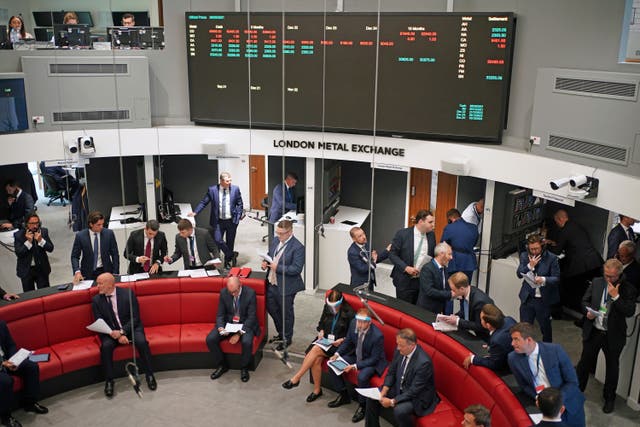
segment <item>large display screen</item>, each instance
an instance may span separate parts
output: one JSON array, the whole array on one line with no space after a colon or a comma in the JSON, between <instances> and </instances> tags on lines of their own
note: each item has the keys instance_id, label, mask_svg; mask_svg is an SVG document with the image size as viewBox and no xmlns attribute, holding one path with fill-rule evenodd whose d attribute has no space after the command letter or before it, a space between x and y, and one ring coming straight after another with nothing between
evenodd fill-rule
<instances>
[{"instance_id":1,"label":"large display screen","mask_svg":"<svg viewBox=\"0 0 640 427\"><path fill-rule=\"evenodd\" d=\"M280 128L365 133L413 137L499 143L505 129L515 26L513 13L380 14L354 13L327 14L317 13L242 13L186 12L186 30L191 120L197 123Z\"/></svg>"},{"instance_id":2,"label":"large display screen","mask_svg":"<svg viewBox=\"0 0 640 427\"><path fill-rule=\"evenodd\" d=\"M0 77L0 133L10 133L25 130L29 128L29 124L27 114L26 101L24 83L24 79L20 78L4 78Z\"/></svg>"}]
</instances>

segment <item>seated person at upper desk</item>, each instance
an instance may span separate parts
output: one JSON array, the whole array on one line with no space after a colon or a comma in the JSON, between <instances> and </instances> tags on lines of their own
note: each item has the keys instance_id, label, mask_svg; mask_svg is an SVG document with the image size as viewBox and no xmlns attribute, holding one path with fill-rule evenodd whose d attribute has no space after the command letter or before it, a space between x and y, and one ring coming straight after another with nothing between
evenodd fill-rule
<instances>
[{"instance_id":1,"label":"seated person at upper desk","mask_svg":"<svg viewBox=\"0 0 640 427\"><path fill-rule=\"evenodd\" d=\"M16 228L21 228L24 224L26 215L34 211L34 200L32 196L21 188L19 184L13 178L5 182L5 189L7 196L7 202L10 207L8 221L0 225L0 229L8 230Z\"/></svg>"},{"instance_id":2,"label":"seated person at upper desk","mask_svg":"<svg viewBox=\"0 0 640 427\"><path fill-rule=\"evenodd\" d=\"M327 339L332 342L328 349L324 350L318 345L311 343L305 352L305 357L299 370L291 378L281 385L287 390L298 386L303 375L310 369L313 381L314 389L308 396L306 402L312 402L322 395L321 383L322 369L322 362L327 358L333 356L337 349L344 340L347 334L349 326L355 314L350 305L344 301L341 291L333 290L325 300L325 303L321 317L317 326L318 335L317 340Z\"/></svg>"},{"instance_id":3,"label":"seated person at upper desk","mask_svg":"<svg viewBox=\"0 0 640 427\"><path fill-rule=\"evenodd\" d=\"M460 310L456 315L444 316L443 321L450 324L458 326L458 329L474 331L476 335L485 339L489 336L488 332L482 327L481 322L480 315L482 308L485 304L493 304L493 300L481 290L474 286L470 286L467 276L463 272L458 272L449 277L449 285L451 289L460 300Z\"/></svg>"},{"instance_id":4,"label":"seated person at upper desk","mask_svg":"<svg viewBox=\"0 0 640 427\"><path fill-rule=\"evenodd\" d=\"M467 370L471 364L485 367L497 372L508 371L508 355L513 349L511 342L510 328L517 323L512 317L505 317L501 310L493 304L485 304L480 314L481 322L482 326L489 331L490 336L488 349L489 353L487 357L481 357L477 355L471 354L464 359L463 365Z\"/></svg>"},{"instance_id":5,"label":"seated person at upper desk","mask_svg":"<svg viewBox=\"0 0 640 427\"><path fill-rule=\"evenodd\" d=\"M155 274L161 271L161 265L168 254L167 241L164 232L158 230L160 226L158 220L148 220L144 229L136 230L131 233L127 242L125 252L125 256L129 261L128 274L132 274L146 272L150 274Z\"/></svg>"},{"instance_id":6,"label":"seated person at upper desk","mask_svg":"<svg viewBox=\"0 0 640 427\"><path fill-rule=\"evenodd\" d=\"M298 178L297 174L293 172L287 172L283 183L278 184L273 188L271 203L269 209L269 215L268 219L269 223L274 224L288 211L294 211L297 209L295 188Z\"/></svg>"},{"instance_id":7,"label":"seated person at upper desk","mask_svg":"<svg viewBox=\"0 0 640 427\"><path fill-rule=\"evenodd\" d=\"M75 25L79 24L79 19L76 13L72 11L68 11L70 12L66 12L63 18L63 24Z\"/></svg>"},{"instance_id":8,"label":"seated person at upper desk","mask_svg":"<svg viewBox=\"0 0 640 427\"><path fill-rule=\"evenodd\" d=\"M436 392L433 364L429 356L417 342L416 334L412 329L406 328L398 331L396 335L396 342L397 348L384 380L384 384L380 393L380 400L367 399L366 406L366 416L365 427L379 427L379 414L381 406L387 408L393 408L395 423L400 427L414 427L414 416L421 417L432 413L440 400Z\"/></svg>"},{"instance_id":9,"label":"seated person at upper desk","mask_svg":"<svg viewBox=\"0 0 640 427\"><path fill-rule=\"evenodd\" d=\"M175 250L172 256L165 256L164 260L170 264L182 257L184 264L184 269L192 269L201 268L209 261L219 257L219 251L210 233L205 229L197 227L194 228L192 224L189 220L183 218L177 223L178 233L175 238Z\"/></svg>"},{"instance_id":10,"label":"seated person at upper desk","mask_svg":"<svg viewBox=\"0 0 640 427\"><path fill-rule=\"evenodd\" d=\"M442 313L450 316L453 312L453 298L455 298L455 294L448 285L448 274L447 267L449 262L452 258L452 248L445 242L440 242L434 249L434 257L421 268L419 279L420 283L417 305L434 313Z\"/></svg>"},{"instance_id":11,"label":"seated person at upper desk","mask_svg":"<svg viewBox=\"0 0 640 427\"><path fill-rule=\"evenodd\" d=\"M103 273L119 274L119 253L115 236L112 230L104 228L105 217L101 212L95 211L90 213L87 218L88 228L77 232L74 241L71 254L71 263L74 274L73 280L75 284L81 280L93 280L99 275Z\"/></svg>"},{"instance_id":12,"label":"seated person at upper desk","mask_svg":"<svg viewBox=\"0 0 640 427\"><path fill-rule=\"evenodd\" d=\"M131 13L126 13L122 15L121 20L121 25L124 27L133 27L136 25L135 20L135 16Z\"/></svg>"},{"instance_id":13,"label":"seated person at upper desk","mask_svg":"<svg viewBox=\"0 0 640 427\"><path fill-rule=\"evenodd\" d=\"M4 289L0 288L0 299L2 299L6 301L10 301L11 300L20 298L17 294L6 292Z\"/></svg>"},{"instance_id":14,"label":"seated person at upper desk","mask_svg":"<svg viewBox=\"0 0 640 427\"><path fill-rule=\"evenodd\" d=\"M21 40L28 39L33 39L33 35L32 35L25 30L24 22L21 16L12 16L9 20L9 40L13 43Z\"/></svg>"},{"instance_id":15,"label":"seated person at upper desk","mask_svg":"<svg viewBox=\"0 0 640 427\"><path fill-rule=\"evenodd\" d=\"M109 273L102 273L96 280L99 293L92 298L92 308L95 319L103 319L112 330L110 334L100 334L101 346L101 359L106 379L104 393L109 399L114 395L113 352L118 345L127 345L134 341L137 350L140 354L139 360L146 375L146 382L150 390L156 390L157 386L151 365L151 354L139 313L139 306L135 293L130 289L115 287L115 277Z\"/></svg>"},{"instance_id":16,"label":"seated person at upper desk","mask_svg":"<svg viewBox=\"0 0 640 427\"><path fill-rule=\"evenodd\" d=\"M256 298L255 290L247 286L243 287L238 277L233 276L228 278L226 288L221 289L215 326L206 337L206 344L213 357L213 363L216 368L209 378L213 380L217 379L229 369L220 346L220 341L227 338L232 345L240 341L242 346L241 359L241 382L247 382L250 378L249 373L254 337L260 335L260 327L257 319ZM242 324L240 331L232 333L225 330L227 324Z\"/></svg>"},{"instance_id":17,"label":"seated person at upper desk","mask_svg":"<svg viewBox=\"0 0 640 427\"><path fill-rule=\"evenodd\" d=\"M353 227L350 231L350 235L353 241L347 252L351 275L350 286L357 286L369 283L368 290L373 293L376 280L375 270L378 262L381 262L388 258L388 249L385 249L379 256L376 250L370 250L365 232L359 227Z\"/></svg>"},{"instance_id":18,"label":"seated person at upper desk","mask_svg":"<svg viewBox=\"0 0 640 427\"><path fill-rule=\"evenodd\" d=\"M21 424L11 416L11 409L13 402L13 389L14 381L13 376L18 376L22 378L24 387L21 395L23 409L27 412L32 412L38 414L44 414L48 413L48 409L37 402L37 397L40 391L39 372L39 368L38 364L26 358L22 363L17 366L9 360L18 350L15 343L5 322L0 319L0 422L3 426L16 427L21 427Z\"/></svg>"},{"instance_id":19,"label":"seated person at upper desk","mask_svg":"<svg viewBox=\"0 0 640 427\"><path fill-rule=\"evenodd\" d=\"M50 286L49 277L51 269L47 253L54 251L54 246L49 236L47 228L41 226L40 218L37 214L32 213L27 216L24 229L17 230L14 235L14 246L17 259L17 265L16 269L17 275L21 280L24 292L33 291L37 287L39 289Z\"/></svg>"},{"instance_id":20,"label":"seated person at upper desk","mask_svg":"<svg viewBox=\"0 0 640 427\"><path fill-rule=\"evenodd\" d=\"M384 350L384 336L378 327L371 323L371 314L367 308L360 308L348 329L346 337L330 360L335 360L340 357L349 364L344 369L345 374L354 369L357 373L357 388L369 388L369 381L374 374L382 375L387 365ZM339 395L327 405L331 408L335 408L350 402L343 375L338 375L330 368L329 374ZM364 396L358 395L359 405L352 418L352 422L360 422L364 417L366 400Z\"/></svg>"}]
</instances>

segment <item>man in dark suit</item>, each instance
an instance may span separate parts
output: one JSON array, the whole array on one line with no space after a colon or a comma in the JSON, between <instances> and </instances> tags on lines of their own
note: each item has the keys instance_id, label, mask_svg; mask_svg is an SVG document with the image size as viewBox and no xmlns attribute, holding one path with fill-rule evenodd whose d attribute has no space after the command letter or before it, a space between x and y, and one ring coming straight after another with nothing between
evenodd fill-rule
<instances>
[{"instance_id":1,"label":"man in dark suit","mask_svg":"<svg viewBox=\"0 0 640 427\"><path fill-rule=\"evenodd\" d=\"M431 359L417 343L415 332L408 328L399 330L396 336L396 342L397 348L384 380L384 384L380 393L380 400L367 399L366 405L365 426L370 427L379 427L379 414L381 406L387 408L393 408L395 423L401 427L410 427L414 425L414 416L421 417L433 412L440 399L436 394L433 366Z\"/></svg>"},{"instance_id":2,"label":"man in dark suit","mask_svg":"<svg viewBox=\"0 0 640 427\"><path fill-rule=\"evenodd\" d=\"M280 341L277 348L281 350L291 344L294 324L294 300L297 293L304 290L305 286L301 275L305 261L305 249L301 242L293 236L293 225L291 221L283 220L277 224L275 231L277 238L272 243L268 253L271 258L271 262L262 261L262 270L268 270L268 286L266 303L268 312L274 322L277 335L269 341L273 342Z\"/></svg>"},{"instance_id":3,"label":"man in dark suit","mask_svg":"<svg viewBox=\"0 0 640 427\"><path fill-rule=\"evenodd\" d=\"M467 276L461 272L457 272L450 277L448 281L451 291L460 302L460 310L456 314L444 317L442 321L457 326L459 330L469 330L474 331L476 335L486 340L489 336L488 332L482 327L480 315L481 311L485 304L493 304L493 300L481 290L474 286L470 286Z\"/></svg>"},{"instance_id":4,"label":"man in dark suit","mask_svg":"<svg viewBox=\"0 0 640 427\"><path fill-rule=\"evenodd\" d=\"M557 256L543 249L541 236L533 234L527 240L527 251L520 254L520 261L517 270L517 278L527 277L523 280L519 295L521 301L520 310L520 321L533 324L536 319L542 332L544 342L552 342L551 306L559 302L559 295L560 271ZM533 284L528 283L533 280Z\"/></svg>"},{"instance_id":5,"label":"man in dark suit","mask_svg":"<svg viewBox=\"0 0 640 427\"><path fill-rule=\"evenodd\" d=\"M299 177L293 172L287 172L283 183L281 183L275 186L272 192L271 201L269 208L269 217L268 219L271 224L275 224L287 211L297 210L295 186Z\"/></svg>"},{"instance_id":6,"label":"man in dark suit","mask_svg":"<svg viewBox=\"0 0 640 427\"><path fill-rule=\"evenodd\" d=\"M151 364L151 354L142 323L140 319L138 301L132 290L124 288L115 288L115 277L109 273L101 273L96 280L99 293L92 298L92 308L95 319L102 319L112 330L110 334L100 334L101 346L101 359L106 379L104 392L109 399L114 395L113 352L118 345L127 345L133 342L140 355L139 360L145 373L147 384L150 390L156 390L157 386Z\"/></svg>"},{"instance_id":7,"label":"man in dark suit","mask_svg":"<svg viewBox=\"0 0 640 427\"><path fill-rule=\"evenodd\" d=\"M71 263L74 274L74 283L83 280L93 280L99 275L103 273L119 274L119 255L116 238L112 230L104 228L105 219L103 214L97 211L88 214L88 228L80 231L76 233L71 254Z\"/></svg>"},{"instance_id":8,"label":"man in dark suit","mask_svg":"<svg viewBox=\"0 0 640 427\"><path fill-rule=\"evenodd\" d=\"M460 213L456 208L448 210L447 215L448 225L444 228L441 241L447 243L452 247L453 257L448 266L450 274L460 271L464 272L471 283L473 273L477 268L477 261L474 247L479 237L477 225L465 222L461 217Z\"/></svg>"},{"instance_id":9,"label":"man in dark suit","mask_svg":"<svg viewBox=\"0 0 640 427\"><path fill-rule=\"evenodd\" d=\"M232 180L231 175L227 172L221 172L219 184L209 187L206 193L193 212L187 215L194 216L198 214L211 202L209 223L213 230L213 236L216 243L225 256L224 261L225 268L237 265L237 252L234 252L234 245L237 228L240 221L244 216L243 211L244 207L242 199L241 192L239 187L231 184Z\"/></svg>"},{"instance_id":10,"label":"man in dark suit","mask_svg":"<svg viewBox=\"0 0 640 427\"><path fill-rule=\"evenodd\" d=\"M161 265L168 253L165 233L159 230L160 226L158 220L148 220L144 229L136 230L131 233L127 242L124 256L129 260L128 274L133 274L147 272L150 274L155 274L161 270Z\"/></svg>"},{"instance_id":11,"label":"man in dark suit","mask_svg":"<svg viewBox=\"0 0 640 427\"><path fill-rule=\"evenodd\" d=\"M30 193L23 190L15 180L11 179L5 183L5 189L7 196L7 202L9 206L9 213L8 222L0 225L0 228L4 229L21 228L25 222L26 215L34 211L34 200Z\"/></svg>"},{"instance_id":12,"label":"man in dark suit","mask_svg":"<svg viewBox=\"0 0 640 427\"><path fill-rule=\"evenodd\" d=\"M48 413L48 409L37 402L40 389L38 364L28 359L24 360L18 367L9 360L18 350L5 321L0 320L0 421L3 426L18 427L22 426L16 419L11 416L11 409L13 398L13 387L14 381L13 376L17 376L21 377L23 382L22 399L22 406L25 411L40 414L44 414Z\"/></svg>"},{"instance_id":13,"label":"man in dark suit","mask_svg":"<svg viewBox=\"0 0 640 427\"><path fill-rule=\"evenodd\" d=\"M195 229L189 220L183 218L177 223L178 233L175 238L175 250L172 256L165 256L165 262L172 263L182 257L185 269L190 269L201 268L209 261L219 257L219 251L210 233L205 229L197 227Z\"/></svg>"},{"instance_id":14,"label":"man in dark suit","mask_svg":"<svg viewBox=\"0 0 640 427\"><path fill-rule=\"evenodd\" d=\"M241 379L243 383L249 381L249 367L251 359L254 337L260 334L259 324L257 319L256 302L256 292L248 286L243 287L238 277L233 276L228 278L226 288L221 290L215 327L211 331L206 338L207 345L213 357L215 370L211 375L212 380L219 378L229 369L224 359L224 355L220 347L220 341L228 338L231 345L241 341L242 348L241 359ZM231 333L225 331L226 324L241 324L242 328L239 332Z\"/></svg>"},{"instance_id":15,"label":"man in dark suit","mask_svg":"<svg viewBox=\"0 0 640 427\"><path fill-rule=\"evenodd\" d=\"M38 289L49 286L49 276L51 269L47 254L47 252L53 252L54 246L46 228L41 226L40 218L37 214L32 213L27 215L24 228L17 231L14 235L14 245L17 258L17 275L22 281L23 292L35 290L37 284Z\"/></svg>"},{"instance_id":16,"label":"man in dark suit","mask_svg":"<svg viewBox=\"0 0 640 427\"><path fill-rule=\"evenodd\" d=\"M535 426L552 427L567 427L567 424L562 421L562 413L564 412L565 408L563 404L562 392L558 388L552 387L548 387L541 391L536 398L536 405L540 410L542 414L542 420Z\"/></svg>"},{"instance_id":17,"label":"man in dark suit","mask_svg":"<svg viewBox=\"0 0 640 427\"><path fill-rule=\"evenodd\" d=\"M636 288L627 281L622 279L623 266L621 262L615 259L609 259L604 265L604 276L595 278L582 299L586 314L586 320L583 325L583 347L581 356L576 368L580 388L583 392L588 382L590 372L594 372L597 361L598 353L602 350L605 356L606 365L605 380L603 391L604 402L603 413L613 413L619 374L619 357L625 345L627 325L626 318L634 315L637 295Z\"/></svg>"},{"instance_id":18,"label":"man in dark suit","mask_svg":"<svg viewBox=\"0 0 640 427\"><path fill-rule=\"evenodd\" d=\"M350 286L358 286L367 283L369 284L368 288L370 292L373 292L376 281L375 271L378 262L384 261L388 256L388 250L385 250L379 255L376 250L370 250L365 232L359 227L353 227L350 231L350 235L353 241L352 245L348 248L347 255L351 273Z\"/></svg>"},{"instance_id":19,"label":"man in dark suit","mask_svg":"<svg viewBox=\"0 0 640 427\"><path fill-rule=\"evenodd\" d=\"M554 215L554 221L557 228L553 234L551 240L545 240L552 246L548 249L558 255L564 251L565 256L560 265L561 272L560 299L563 305L577 312L581 312L581 298L586 290L589 281L595 277L601 275L602 258L600 254L594 247L586 231L577 222L570 220L566 210L560 209Z\"/></svg>"},{"instance_id":20,"label":"man in dark suit","mask_svg":"<svg viewBox=\"0 0 640 427\"><path fill-rule=\"evenodd\" d=\"M450 246L444 242L440 242L434 249L434 258L423 266L420 272L419 282L420 286L417 305L436 314L442 313L448 315L453 314L453 301L454 295L449 286L447 281L449 276L447 267L452 258L452 251Z\"/></svg>"},{"instance_id":21,"label":"man in dark suit","mask_svg":"<svg viewBox=\"0 0 640 427\"><path fill-rule=\"evenodd\" d=\"M469 406L464 409L463 414L462 426L467 427L491 427L491 422L490 411L482 405L478 404L474 404Z\"/></svg>"},{"instance_id":22,"label":"man in dark suit","mask_svg":"<svg viewBox=\"0 0 640 427\"><path fill-rule=\"evenodd\" d=\"M435 235L433 231L435 224L434 216L430 211L421 210L416 213L415 220L415 226L402 229L397 232L392 241L392 246L389 257L394 266L391 273L393 283L396 288L396 294L398 298L413 304L417 302L419 290L419 276L422 266L429 262L433 256L435 244Z\"/></svg>"},{"instance_id":23,"label":"man in dark suit","mask_svg":"<svg viewBox=\"0 0 640 427\"><path fill-rule=\"evenodd\" d=\"M499 373L508 371L508 365L507 361L508 355L513 349L511 342L510 328L517 323L512 317L505 317L501 310L493 304L485 304L480 314L482 327L489 331L490 336L489 341L488 356L482 357L472 354L466 357L463 362L463 366L468 369L470 365L483 366Z\"/></svg>"},{"instance_id":24,"label":"man in dark suit","mask_svg":"<svg viewBox=\"0 0 640 427\"><path fill-rule=\"evenodd\" d=\"M636 248L636 244L629 240L625 240L620 243L616 257L623 265L623 272L624 278L636 288L636 289L640 294L640 264L635 258Z\"/></svg>"},{"instance_id":25,"label":"man in dark suit","mask_svg":"<svg viewBox=\"0 0 640 427\"><path fill-rule=\"evenodd\" d=\"M632 228L631 228L636 221L635 219L624 215L619 215L619 223L611 229L607 238L607 259L610 259L614 257L617 251L619 246L622 241L629 240L635 243L636 236Z\"/></svg>"},{"instance_id":26,"label":"man in dark suit","mask_svg":"<svg viewBox=\"0 0 640 427\"><path fill-rule=\"evenodd\" d=\"M509 354L508 359L509 366L520 387L524 393L532 399L541 391L549 387L559 388L562 392L566 409L562 416L562 420L570 426L579 427L585 427L584 403L586 399L578 386L578 380L570 358L560 345L551 343L537 342L533 339L534 330L533 325L523 322L519 322L510 329L514 351Z\"/></svg>"},{"instance_id":27,"label":"man in dark suit","mask_svg":"<svg viewBox=\"0 0 640 427\"><path fill-rule=\"evenodd\" d=\"M369 387L369 381L374 374L382 375L387 365L384 350L384 337L381 331L371 323L371 314L367 308L360 308L350 325L345 339L336 351L331 360L341 357L349 364L344 370L345 374L354 369L357 373L357 387L362 388ZM337 375L331 368L328 373L332 379L335 389L338 393L337 398L327 404L331 408L335 408L350 402L343 375ZM352 422L356 423L364 419L366 398L358 394L359 405L352 418Z\"/></svg>"}]
</instances>

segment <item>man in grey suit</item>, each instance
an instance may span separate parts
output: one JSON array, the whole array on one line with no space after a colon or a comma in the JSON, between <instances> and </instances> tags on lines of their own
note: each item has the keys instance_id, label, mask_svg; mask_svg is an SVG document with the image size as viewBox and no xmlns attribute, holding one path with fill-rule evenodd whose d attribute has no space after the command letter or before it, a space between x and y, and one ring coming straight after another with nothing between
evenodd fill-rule
<instances>
[{"instance_id":1,"label":"man in grey suit","mask_svg":"<svg viewBox=\"0 0 640 427\"><path fill-rule=\"evenodd\" d=\"M202 268L210 259L219 258L219 251L211 235L206 229L194 227L190 221L186 219L181 219L178 223L178 233L175 238L175 250L172 256L165 256L164 260L170 264L182 257L185 269L191 269Z\"/></svg>"}]
</instances>

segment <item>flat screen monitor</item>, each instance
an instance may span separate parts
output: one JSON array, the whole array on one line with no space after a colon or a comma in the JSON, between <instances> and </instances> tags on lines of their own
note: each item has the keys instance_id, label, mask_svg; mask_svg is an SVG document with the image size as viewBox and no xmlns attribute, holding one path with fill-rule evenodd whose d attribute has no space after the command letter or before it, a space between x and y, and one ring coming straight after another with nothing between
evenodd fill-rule
<instances>
[{"instance_id":1,"label":"flat screen monitor","mask_svg":"<svg viewBox=\"0 0 640 427\"><path fill-rule=\"evenodd\" d=\"M27 113L24 78L13 78L3 77L0 73L0 134L5 133L10 133L25 130L29 128L29 123Z\"/></svg>"},{"instance_id":2,"label":"flat screen monitor","mask_svg":"<svg viewBox=\"0 0 640 427\"><path fill-rule=\"evenodd\" d=\"M63 48L87 48L91 46L91 35L88 25L77 24L79 25L54 25L55 46Z\"/></svg>"},{"instance_id":3,"label":"flat screen monitor","mask_svg":"<svg viewBox=\"0 0 640 427\"><path fill-rule=\"evenodd\" d=\"M140 43L140 47L143 49L164 49L165 45L164 32L164 27L142 27L139 29Z\"/></svg>"},{"instance_id":4,"label":"flat screen monitor","mask_svg":"<svg viewBox=\"0 0 640 427\"><path fill-rule=\"evenodd\" d=\"M64 16L67 12L63 11L34 11L33 14L36 26L41 27L53 27L54 25L63 24ZM91 13L87 11L83 12L74 11L78 17L79 24L87 25L93 27L94 25Z\"/></svg>"},{"instance_id":5,"label":"flat screen monitor","mask_svg":"<svg viewBox=\"0 0 640 427\"><path fill-rule=\"evenodd\" d=\"M48 42L52 39L53 35L52 29L47 27L38 27L34 28L34 33L36 41L44 42Z\"/></svg>"},{"instance_id":6,"label":"flat screen monitor","mask_svg":"<svg viewBox=\"0 0 640 427\"><path fill-rule=\"evenodd\" d=\"M7 31L7 26L3 25L0 25L0 49L11 49L11 45Z\"/></svg>"},{"instance_id":7,"label":"flat screen monitor","mask_svg":"<svg viewBox=\"0 0 640 427\"><path fill-rule=\"evenodd\" d=\"M107 35L108 39L111 43L112 49L124 49L139 48L140 46L139 27L107 27Z\"/></svg>"},{"instance_id":8,"label":"flat screen monitor","mask_svg":"<svg viewBox=\"0 0 640 427\"><path fill-rule=\"evenodd\" d=\"M118 26L122 25L122 16L127 13L134 15L135 22L136 26L151 26L150 19L148 11L137 11L133 12L125 11L112 11L113 26Z\"/></svg>"}]
</instances>

